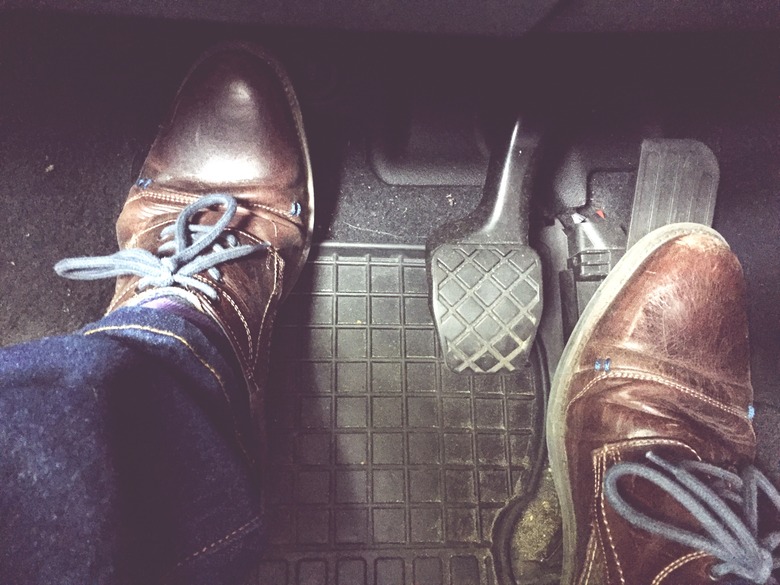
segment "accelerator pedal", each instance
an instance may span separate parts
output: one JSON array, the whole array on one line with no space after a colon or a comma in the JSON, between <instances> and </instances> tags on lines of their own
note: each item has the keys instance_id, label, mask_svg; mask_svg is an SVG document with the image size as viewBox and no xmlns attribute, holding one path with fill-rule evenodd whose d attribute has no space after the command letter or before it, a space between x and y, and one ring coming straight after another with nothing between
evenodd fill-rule
<instances>
[{"instance_id":1,"label":"accelerator pedal","mask_svg":"<svg viewBox=\"0 0 780 585\"><path fill-rule=\"evenodd\" d=\"M640 239L655 229L671 223L690 222L712 225L719 179L719 166L716 157L708 147L699 141L687 139L646 139L642 144L627 244L628 249Z\"/></svg>"}]
</instances>

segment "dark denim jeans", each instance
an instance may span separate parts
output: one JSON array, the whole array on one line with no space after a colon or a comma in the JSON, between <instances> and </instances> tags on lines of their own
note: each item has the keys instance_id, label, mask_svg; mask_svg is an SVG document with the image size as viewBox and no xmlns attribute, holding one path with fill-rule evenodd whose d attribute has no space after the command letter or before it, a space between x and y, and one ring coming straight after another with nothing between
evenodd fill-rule
<instances>
[{"instance_id":1,"label":"dark denim jeans","mask_svg":"<svg viewBox=\"0 0 780 585\"><path fill-rule=\"evenodd\" d=\"M77 333L0 349L0 585L197 584L220 585L240 582L257 557L261 535L260 502L257 478L253 471L249 411L243 386L236 369L200 329L178 316L157 309L127 308L116 312Z\"/></svg>"}]
</instances>

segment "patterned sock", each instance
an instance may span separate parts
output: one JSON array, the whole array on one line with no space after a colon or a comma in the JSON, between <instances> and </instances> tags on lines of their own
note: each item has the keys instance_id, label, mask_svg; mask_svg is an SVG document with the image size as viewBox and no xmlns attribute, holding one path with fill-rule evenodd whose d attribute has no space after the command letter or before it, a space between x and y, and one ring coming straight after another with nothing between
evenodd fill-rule
<instances>
[{"instance_id":1,"label":"patterned sock","mask_svg":"<svg viewBox=\"0 0 780 585\"><path fill-rule=\"evenodd\" d=\"M232 353L232 349L228 340L219 325L211 318L196 308L184 298L173 295L163 295L141 302L138 306L148 308L166 311L175 314L196 326L223 355L227 352Z\"/></svg>"}]
</instances>

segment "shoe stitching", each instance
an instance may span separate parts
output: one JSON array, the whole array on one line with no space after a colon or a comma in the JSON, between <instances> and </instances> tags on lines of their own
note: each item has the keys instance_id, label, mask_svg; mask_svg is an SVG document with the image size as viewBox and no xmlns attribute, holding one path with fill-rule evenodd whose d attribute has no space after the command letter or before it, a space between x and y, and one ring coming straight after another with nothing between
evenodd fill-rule
<instances>
[{"instance_id":1,"label":"shoe stitching","mask_svg":"<svg viewBox=\"0 0 780 585\"><path fill-rule=\"evenodd\" d=\"M673 381L659 376L629 371L619 371L613 370L608 373L601 374L592 380L579 392L570 401L567 406L565 415L567 416L571 405L592 389L594 385L603 380L612 378L625 379L630 379L655 382L673 388L700 400L712 406L742 419L747 419L747 412L743 412L737 409L724 404L705 395Z\"/></svg>"},{"instance_id":2,"label":"shoe stitching","mask_svg":"<svg viewBox=\"0 0 780 585\"><path fill-rule=\"evenodd\" d=\"M256 517L245 524L234 530L220 539L215 541L190 555L175 565L174 569L181 567L201 555L206 553L215 548L231 540L236 537L244 534L257 527L260 523L260 519Z\"/></svg>"},{"instance_id":3,"label":"shoe stitching","mask_svg":"<svg viewBox=\"0 0 780 585\"><path fill-rule=\"evenodd\" d=\"M596 463L598 459L599 455L594 455L593 467L594 469L594 487L592 503L591 536L588 543L588 549L586 552L586 557L588 560L586 563L586 571L580 581L581 585L587 585L589 581L593 565L595 563L596 547L600 545L603 550L603 543L601 539L600 531L598 525L598 510L596 493L599 494L599 478L600 470ZM589 556L588 551L592 551ZM595 532L595 539L593 535ZM598 538L598 544L596 541Z\"/></svg>"},{"instance_id":4,"label":"shoe stitching","mask_svg":"<svg viewBox=\"0 0 780 585\"><path fill-rule=\"evenodd\" d=\"M247 352L250 359L254 351L252 334L246 318L238 305L229 294L225 293L224 296L231 305L239 318L244 328L248 344Z\"/></svg>"},{"instance_id":5,"label":"shoe stitching","mask_svg":"<svg viewBox=\"0 0 780 585\"><path fill-rule=\"evenodd\" d=\"M708 396L698 391L663 377L640 372L624 371L613 372L607 375L614 375L618 377L623 377L654 381L673 387L683 392L693 396L715 407L723 410L743 419L747 419L747 412L727 405Z\"/></svg>"},{"instance_id":6,"label":"shoe stitching","mask_svg":"<svg viewBox=\"0 0 780 585\"><path fill-rule=\"evenodd\" d=\"M262 244L269 243L264 240L253 235L243 230L236 228L227 228L232 231L233 231L256 244ZM270 221L275 224L272 219L267 219L267 221ZM265 217L260 219L266 219Z\"/></svg>"},{"instance_id":7,"label":"shoe stitching","mask_svg":"<svg viewBox=\"0 0 780 585\"><path fill-rule=\"evenodd\" d=\"M601 515L608 539L614 558L620 581L622 585L626 583L617 551L615 546L606 512L605 498L602 481L599 485ZM601 464L600 477L603 478L606 470L606 456L601 456Z\"/></svg>"},{"instance_id":8,"label":"shoe stitching","mask_svg":"<svg viewBox=\"0 0 780 585\"><path fill-rule=\"evenodd\" d=\"M131 292L135 285L135 279L131 278L130 280L120 291L116 292L109 306L106 311L106 315L107 314L113 311L120 304L125 301L124 297Z\"/></svg>"},{"instance_id":9,"label":"shoe stitching","mask_svg":"<svg viewBox=\"0 0 780 585\"><path fill-rule=\"evenodd\" d=\"M140 236L156 231L170 224L174 223L174 220L170 219L166 219L158 223L155 223L147 226L141 230L133 234L128 244L137 242ZM256 244L260 244L265 241L245 231L238 228L228 227L227 229L242 235ZM279 234L275 229L275 235ZM267 220L273 223L273 220ZM126 247L131 247L130 245Z\"/></svg>"},{"instance_id":10,"label":"shoe stitching","mask_svg":"<svg viewBox=\"0 0 780 585\"><path fill-rule=\"evenodd\" d=\"M148 189L136 195L130 195L126 201L125 206L132 202L148 199L158 199L169 203L173 203L185 205L198 199L198 196L186 195L173 193L166 193L159 189L155 192ZM298 225L301 223L295 218L291 217L287 210L283 210L259 203L247 201L238 196L236 197L239 202L240 206L265 210L287 220L294 224Z\"/></svg>"},{"instance_id":11,"label":"shoe stitching","mask_svg":"<svg viewBox=\"0 0 780 585\"><path fill-rule=\"evenodd\" d=\"M271 247L270 252L274 259L274 287L269 296L260 323L258 330L258 338L257 342L258 352L253 358L252 366L254 371L257 367L258 360L259 358L260 338L264 329L266 321L272 301L280 288L280 284L283 277L283 270L280 270L280 265L281 259L278 253ZM268 349L270 352L270 347Z\"/></svg>"},{"instance_id":12,"label":"shoe stitching","mask_svg":"<svg viewBox=\"0 0 780 585\"><path fill-rule=\"evenodd\" d=\"M598 532L597 530L593 530L593 524L592 527L592 531L588 542L588 546L586 552L586 564L585 571L582 575L579 581L580 585L588 585L590 578L592 567L595 562L595 558L597 550L596 540L593 535L593 532Z\"/></svg>"},{"instance_id":13,"label":"shoe stitching","mask_svg":"<svg viewBox=\"0 0 780 585\"><path fill-rule=\"evenodd\" d=\"M604 496L601 481L606 463L605 456L612 455L618 463L623 460L621 450L627 444L607 445L601 450L593 454L594 482L594 495L592 507L593 518L591 526L592 533L588 543L585 569L579 581L580 585L588 585L595 561L598 545L604 550L604 544L598 524L598 497L594 496L599 493L603 509L604 503ZM699 455L689 446L679 441L663 439L658 440L642 439L627 443L634 447L638 446L663 444L683 447L691 451L696 458L700 459ZM611 531L606 516L606 512L604 508L602 515L621 579L621 583L625 583L620 564L611 536ZM661 578L664 578L676 568L670 565L671 569ZM654 581L651 585L660 585L661 581Z\"/></svg>"},{"instance_id":14,"label":"shoe stitching","mask_svg":"<svg viewBox=\"0 0 780 585\"><path fill-rule=\"evenodd\" d=\"M599 488L601 471L599 466L594 464L594 496L592 502L592 514L591 526L596 535L597 540L594 546L599 546L602 550L602 554L604 554L604 545L600 528L598 524L598 500L597 496ZM588 573L588 577L589 579L593 567L590 567ZM595 564L596 552L594 549L593 561Z\"/></svg>"},{"instance_id":15,"label":"shoe stitching","mask_svg":"<svg viewBox=\"0 0 780 585\"><path fill-rule=\"evenodd\" d=\"M618 463L623 461L622 454L622 449L627 446L636 447L646 446L669 445L682 447L690 451L700 461L700 457L696 451L686 444L679 441L668 439L660 439L656 440L648 439L635 440L627 441L620 444L607 445L602 450L603 454L601 460L604 467L598 471L602 478L606 467L606 461L605 456L610 454L614 459L613 463ZM625 585L625 581L615 547L614 546L608 521L604 501L604 493L602 480L598 479L596 481L601 495L602 515L612 549L614 554L617 567L620 574L621 582ZM658 575L651 585L660 585L663 579L675 569L688 561L679 564L681 565L667 567L669 570L666 574Z\"/></svg>"},{"instance_id":16,"label":"shoe stitching","mask_svg":"<svg viewBox=\"0 0 780 585\"><path fill-rule=\"evenodd\" d=\"M632 439L616 444L611 444L604 447L605 451L611 454L627 447L633 447L652 446L663 445L676 446L684 448L691 452L694 457L700 462L701 458L695 450L683 442L672 439Z\"/></svg>"},{"instance_id":17,"label":"shoe stitching","mask_svg":"<svg viewBox=\"0 0 780 585\"><path fill-rule=\"evenodd\" d=\"M219 322L224 328L227 335L230 339L232 345L237 354L239 361L245 364L249 363L245 354L241 343L233 328L228 321L224 319L220 319ZM228 296L224 292L224 291L220 291L221 295L224 297Z\"/></svg>"},{"instance_id":18,"label":"shoe stitching","mask_svg":"<svg viewBox=\"0 0 780 585\"><path fill-rule=\"evenodd\" d=\"M253 352L253 341L251 331L248 322L233 296L240 297L237 293L229 287L226 283L222 282L220 287L222 290L222 297L227 300L232 307L242 323L248 343L248 351L247 362L248 364ZM206 281L205 277L198 275L194 276L200 280Z\"/></svg>"},{"instance_id":19,"label":"shoe stitching","mask_svg":"<svg viewBox=\"0 0 780 585\"><path fill-rule=\"evenodd\" d=\"M652 581L651 585L661 585L664 580L674 571L688 563L708 556L708 554L702 551L698 551L693 553L690 553L681 557L662 570Z\"/></svg>"},{"instance_id":20,"label":"shoe stitching","mask_svg":"<svg viewBox=\"0 0 780 585\"><path fill-rule=\"evenodd\" d=\"M243 350L243 345L228 321L224 319L218 319L215 315L214 317L222 326L230 340L234 349L238 354L239 360L248 365L249 361ZM237 307L235 302L225 289L228 288L223 284L218 289L221 298L226 299L231 306L233 306L242 322L247 333L248 343L251 351L251 338L248 333L248 326ZM198 274L193 277L210 284L212 283L204 277Z\"/></svg>"},{"instance_id":21,"label":"shoe stitching","mask_svg":"<svg viewBox=\"0 0 780 585\"><path fill-rule=\"evenodd\" d=\"M170 218L160 222L152 224L147 226L141 230L134 233L128 242L127 248L134 247L141 236L156 231L160 230L160 232L162 228L175 222L175 220Z\"/></svg>"},{"instance_id":22,"label":"shoe stitching","mask_svg":"<svg viewBox=\"0 0 780 585\"><path fill-rule=\"evenodd\" d=\"M142 331L159 335L173 339L179 342L186 347L201 364L210 372L217 382L224 396L229 409L234 426L234 434L240 449L252 466L255 460L249 455L237 430L238 427L230 398L223 380L215 368L203 358L197 350L184 338L172 332L141 325L120 325L118 326L104 326L87 330L82 334L86 336L98 333L127 330L133 330Z\"/></svg>"},{"instance_id":23,"label":"shoe stitching","mask_svg":"<svg viewBox=\"0 0 780 585\"><path fill-rule=\"evenodd\" d=\"M238 338L229 323L225 322L224 324L229 331L230 336L237 347L243 362L245 363L249 372L245 372L247 380L250 384L254 385L254 376L250 374L252 369L257 367L257 362L259 354L260 340L268 311L272 300L278 289L278 278L275 276L279 274L278 266L279 256L273 249L272 254L274 258L274 268L275 272L274 287L270 293L268 302L265 307L258 331L257 342L255 343L248 321L240 308L229 293L238 296L233 290L223 283L222 288L222 295L230 304L243 325L248 345L248 354L244 353L242 345L238 342ZM195 276L203 281L204 277L197 275Z\"/></svg>"}]
</instances>

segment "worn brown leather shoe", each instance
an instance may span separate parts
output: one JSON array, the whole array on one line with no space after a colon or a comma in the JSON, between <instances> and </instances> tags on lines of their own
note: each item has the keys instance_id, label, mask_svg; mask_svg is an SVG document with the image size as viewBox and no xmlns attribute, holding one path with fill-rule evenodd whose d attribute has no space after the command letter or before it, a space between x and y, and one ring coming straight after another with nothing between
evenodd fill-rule
<instances>
[{"instance_id":1,"label":"worn brown leather shoe","mask_svg":"<svg viewBox=\"0 0 780 585\"><path fill-rule=\"evenodd\" d=\"M107 312L124 306L140 304L160 295L179 297L213 318L233 346L253 400L259 393L259 385L264 380L271 327L278 301L292 288L306 260L312 237L314 207L311 168L299 105L289 79L279 64L259 49L241 44L220 46L204 55L193 67L178 91L170 114L150 150L116 225L120 252L108 257L64 260L55 267L60 275L81 279L118 277L115 292Z\"/></svg>"},{"instance_id":2,"label":"worn brown leather shoe","mask_svg":"<svg viewBox=\"0 0 780 585\"><path fill-rule=\"evenodd\" d=\"M769 583L772 566L771 552L780 540L759 541L754 490L765 492L777 507L780 498L767 479L751 467L755 454L744 280L739 262L719 234L697 224L675 224L655 231L632 247L596 293L573 332L554 377L547 419L549 455L564 522L564 553L563 584L655 585L719 583Z\"/></svg>"}]
</instances>

